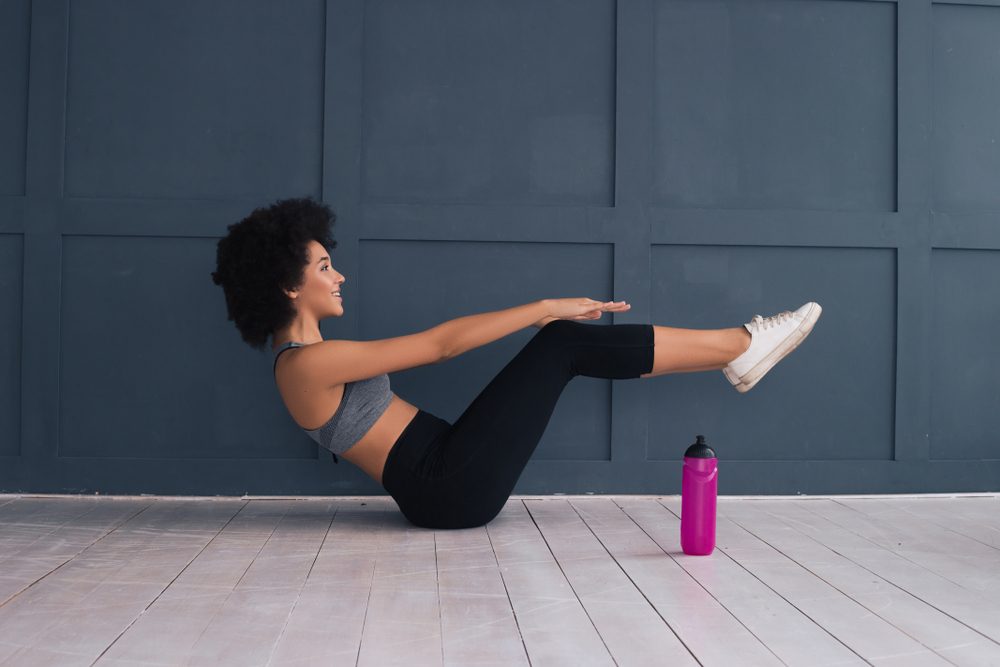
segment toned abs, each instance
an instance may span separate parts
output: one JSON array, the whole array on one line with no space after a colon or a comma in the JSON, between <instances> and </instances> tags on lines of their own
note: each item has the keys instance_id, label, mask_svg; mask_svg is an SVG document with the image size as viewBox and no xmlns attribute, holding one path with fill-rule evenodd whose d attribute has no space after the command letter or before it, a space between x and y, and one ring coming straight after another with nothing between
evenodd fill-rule
<instances>
[{"instance_id":1,"label":"toned abs","mask_svg":"<svg viewBox=\"0 0 1000 667\"><path fill-rule=\"evenodd\" d=\"M297 354L299 350L289 350L280 356L275 371L276 382L283 400L291 416L298 426L307 430L318 429L336 413L343 396L344 386L340 385L315 389L303 388L294 376L294 364L285 358ZM369 431L349 449L338 455L356 465L381 485L385 461L392 446L417 413L419 409L392 393L391 403Z\"/></svg>"}]
</instances>

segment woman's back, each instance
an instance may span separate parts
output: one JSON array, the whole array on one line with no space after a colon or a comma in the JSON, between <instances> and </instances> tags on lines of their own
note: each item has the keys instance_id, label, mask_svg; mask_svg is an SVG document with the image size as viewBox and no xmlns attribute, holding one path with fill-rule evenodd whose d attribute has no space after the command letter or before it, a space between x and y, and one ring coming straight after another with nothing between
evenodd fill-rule
<instances>
[{"instance_id":1,"label":"woman's back","mask_svg":"<svg viewBox=\"0 0 1000 667\"><path fill-rule=\"evenodd\" d=\"M285 404L294 421L320 446L336 454L345 452L363 438L389 406L393 398L388 374L332 386L304 386L301 373L296 373L296 363L291 359L284 363L280 377L277 368L278 358L287 350L306 346L296 342L286 342L275 352L274 369L276 381Z\"/></svg>"}]
</instances>

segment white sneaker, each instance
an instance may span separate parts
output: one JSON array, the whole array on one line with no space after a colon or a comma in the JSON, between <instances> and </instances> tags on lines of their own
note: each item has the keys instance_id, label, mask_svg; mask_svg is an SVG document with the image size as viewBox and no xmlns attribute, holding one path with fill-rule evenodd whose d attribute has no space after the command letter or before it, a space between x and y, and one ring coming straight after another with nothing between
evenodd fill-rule
<instances>
[{"instance_id":1,"label":"white sneaker","mask_svg":"<svg viewBox=\"0 0 1000 667\"><path fill-rule=\"evenodd\" d=\"M823 310L818 303L808 302L793 312L787 311L765 318L757 315L749 322L743 325L752 336L749 348L725 367L723 373L739 392L744 393L750 390L775 364L800 345L813 328Z\"/></svg>"}]
</instances>

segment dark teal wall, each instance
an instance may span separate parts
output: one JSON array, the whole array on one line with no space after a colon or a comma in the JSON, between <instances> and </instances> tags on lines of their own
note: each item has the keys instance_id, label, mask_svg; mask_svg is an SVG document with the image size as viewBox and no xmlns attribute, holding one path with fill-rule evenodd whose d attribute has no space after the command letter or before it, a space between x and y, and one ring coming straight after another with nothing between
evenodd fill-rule
<instances>
[{"instance_id":1,"label":"dark teal wall","mask_svg":"<svg viewBox=\"0 0 1000 667\"><path fill-rule=\"evenodd\" d=\"M458 317L553 296L629 300L633 309L604 323L648 322L684 328L722 328L817 300L825 312L809 339L748 394L738 394L719 372L679 374L632 382L577 378L567 388L515 493L679 493L681 455L703 433L720 455L720 494L997 491L1000 487L1000 113L1000 2L792 0L309 1L115 2L108 0L0 0L0 492L207 494L364 494L384 491L348 461L336 467L292 422L273 383L270 358L243 345L210 278L218 238L253 208L283 197L313 195L337 211L335 267L347 277L344 318L323 323L324 337L367 339L404 335ZM452 422L536 330L530 328L448 362L392 375L393 391L412 403Z\"/></svg>"}]
</instances>

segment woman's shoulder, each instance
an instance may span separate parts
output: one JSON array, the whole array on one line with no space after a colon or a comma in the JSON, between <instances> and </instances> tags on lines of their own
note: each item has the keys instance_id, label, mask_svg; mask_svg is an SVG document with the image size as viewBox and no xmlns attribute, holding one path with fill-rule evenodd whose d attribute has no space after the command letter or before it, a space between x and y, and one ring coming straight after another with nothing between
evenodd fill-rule
<instances>
[{"instance_id":1,"label":"woman's shoulder","mask_svg":"<svg viewBox=\"0 0 1000 667\"><path fill-rule=\"evenodd\" d=\"M275 355L273 368L275 377L279 385L296 386L303 390L311 388L301 386L308 383L308 377L304 370L313 351L309 349L311 345L299 345L279 346L275 351Z\"/></svg>"},{"instance_id":2,"label":"woman's shoulder","mask_svg":"<svg viewBox=\"0 0 1000 667\"><path fill-rule=\"evenodd\" d=\"M280 394L291 416L300 427L306 430L314 430L321 427L338 409L344 393L344 385L340 384L322 386L310 383L302 369L303 364L308 362L307 356L302 356L303 349L299 348L293 352L286 352L282 357L290 357L284 362L279 361L275 370L275 380Z\"/></svg>"}]
</instances>

